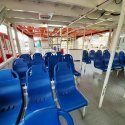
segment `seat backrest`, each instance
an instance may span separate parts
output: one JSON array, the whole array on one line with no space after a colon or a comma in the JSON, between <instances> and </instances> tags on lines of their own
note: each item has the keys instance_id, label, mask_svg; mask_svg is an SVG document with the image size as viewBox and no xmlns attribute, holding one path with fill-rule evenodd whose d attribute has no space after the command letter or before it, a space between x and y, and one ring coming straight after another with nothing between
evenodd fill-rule
<instances>
[{"instance_id":1,"label":"seat backrest","mask_svg":"<svg viewBox=\"0 0 125 125\"><path fill-rule=\"evenodd\" d=\"M101 54L100 55L100 51L99 53L97 52L96 51L94 58L94 65L96 68L100 68L104 67L103 58Z\"/></svg>"},{"instance_id":2,"label":"seat backrest","mask_svg":"<svg viewBox=\"0 0 125 125\"><path fill-rule=\"evenodd\" d=\"M102 50L97 50L97 52L95 52L99 55L102 55Z\"/></svg>"},{"instance_id":3,"label":"seat backrest","mask_svg":"<svg viewBox=\"0 0 125 125\"><path fill-rule=\"evenodd\" d=\"M107 49L103 51L103 55L105 53L109 53L109 49L108 51Z\"/></svg>"},{"instance_id":4,"label":"seat backrest","mask_svg":"<svg viewBox=\"0 0 125 125\"><path fill-rule=\"evenodd\" d=\"M52 53L51 52L47 52L45 55L45 65L48 66L48 63L49 59L52 55Z\"/></svg>"},{"instance_id":5,"label":"seat backrest","mask_svg":"<svg viewBox=\"0 0 125 125\"><path fill-rule=\"evenodd\" d=\"M40 124L45 125L61 125L61 123L59 117L59 116L63 116L68 124L66 125L74 125L73 122L73 121L70 115L66 112L59 110L56 108L45 108L47 109L42 109L35 111L30 114L25 118L24 119L20 125L34 125L34 123L37 125L42 125Z\"/></svg>"},{"instance_id":6,"label":"seat backrest","mask_svg":"<svg viewBox=\"0 0 125 125\"><path fill-rule=\"evenodd\" d=\"M34 53L33 58L33 60L39 60L40 59L41 61L42 57L42 54L40 53Z\"/></svg>"},{"instance_id":7,"label":"seat backrest","mask_svg":"<svg viewBox=\"0 0 125 125\"><path fill-rule=\"evenodd\" d=\"M75 87L75 82L71 66L66 62L60 62L55 66L54 71L54 76L56 91L57 93L60 92L64 91L63 92L70 90L70 89Z\"/></svg>"},{"instance_id":8,"label":"seat backrest","mask_svg":"<svg viewBox=\"0 0 125 125\"><path fill-rule=\"evenodd\" d=\"M13 70L17 72L20 78L25 77L26 77L26 73L28 69L28 65L27 62L26 62L21 58L17 58L19 59L15 59L13 63Z\"/></svg>"},{"instance_id":9,"label":"seat backrest","mask_svg":"<svg viewBox=\"0 0 125 125\"><path fill-rule=\"evenodd\" d=\"M72 71L76 70L75 69L74 65L73 58L70 54L65 54L63 57L63 62L66 62L71 65Z\"/></svg>"},{"instance_id":10,"label":"seat backrest","mask_svg":"<svg viewBox=\"0 0 125 125\"><path fill-rule=\"evenodd\" d=\"M20 83L18 75L13 71L11 69L8 69L4 70L0 70L0 124L3 125L8 125L6 124L14 125L18 123L19 121L20 116L21 114L23 101L22 100L22 92Z\"/></svg>"},{"instance_id":11,"label":"seat backrest","mask_svg":"<svg viewBox=\"0 0 125 125\"><path fill-rule=\"evenodd\" d=\"M48 65L49 70L49 74L51 81L54 77L54 69L55 65L59 62L58 56L54 55L53 55L49 58Z\"/></svg>"},{"instance_id":12,"label":"seat backrest","mask_svg":"<svg viewBox=\"0 0 125 125\"><path fill-rule=\"evenodd\" d=\"M95 52L94 50L90 50L89 54L89 58L92 60L94 60Z\"/></svg>"},{"instance_id":13,"label":"seat backrest","mask_svg":"<svg viewBox=\"0 0 125 125\"><path fill-rule=\"evenodd\" d=\"M109 51L107 51L103 53L103 61L105 66L107 67L109 63L110 55Z\"/></svg>"},{"instance_id":14,"label":"seat backrest","mask_svg":"<svg viewBox=\"0 0 125 125\"><path fill-rule=\"evenodd\" d=\"M63 61L63 54L60 53L62 52L57 52L56 54L58 58L58 61L61 62Z\"/></svg>"},{"instance_id":15,"label":"seat backrest","mask_svg":"<svg viewBox=\"0 0 125 125\"><path fill-rule=\"evenodd\" d=\"M48 96L52 94L51 86L49 76L47 69L43 66L41 66L35 65L37 66L32 66L27 72L26 78L27 84L27 88L29 100L29 104L36 104L36 105L45 101ZM44 106L43 107L42 103L40 107L43 108ZM34 107L34 109L36 108L38 107Z\"/></svg>"},{"instance_id":16,"label":"seat backrest","mask_svg":"<svg viewBox=\"0 0 125 125\"><path fill-rule=\"evenodd\" d=\"M119 55L120 64L124 65L125 63L125 54L122 50L121 52L120 50Z\"/></svg>"},{"instance_id":17,"label":"seat backrest","mask_svg":"<svg viewBox=\"0 0 125 125\"><path fill-rule=\"evenodd\" d=\"M116 51L114 57L113 62L113 66L116 66L120 64L119 55Z\"/></svg>"},{"instance_id":18,"label":"seat backrest","mask_svg":"<svg viewBox=\"0 0 125 125\"><path fill-rule=\"evenodd\" d=\"M32 61L31 60L31 56L28 54L23 54L19 57L22 58L28 62Z\"/></svg>"}]
</instances>

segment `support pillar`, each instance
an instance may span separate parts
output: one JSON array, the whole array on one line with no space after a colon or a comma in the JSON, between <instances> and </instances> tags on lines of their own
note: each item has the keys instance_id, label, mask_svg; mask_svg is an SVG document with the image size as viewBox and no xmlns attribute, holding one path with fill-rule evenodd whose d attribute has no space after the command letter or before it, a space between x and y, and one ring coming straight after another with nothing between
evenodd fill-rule
<instances>
[{"instance_id":1,"label":"support pillar","mask_svg":"<svg viewBox=\"0 0 125 125\"><path fill-rule=\"evenodd\" d=\"M12 30L10 26L11 25L7 26L8 33L10 40L10 41L12 48L13 56L16 57L16 52L15 47L13 41Z\"/></svg>"},{"instance_id":2,"label":"support pillar","mask_svg":"<svg viewBox=\"0 0 125 125\"><path fill-rule=\"evenodd\" d=\"M68 26L67 28L67 55L68 53Z\"/></svg>"},{"instance_id":3,"label":"support pillar","mask_svg":"<svg viewBox=\"0 0 125 125\"><path fill-rule=\"evenodd\" d=\"M19 55L21 55L21 49L18 36L17 31L16 25L13 25L14 28L15 38L17 45L17 47Z\"/></svg>"},{"instance_id":4,"label":"support pillar","mask_svg":"<svg viewBox=\"0 0 125 125\"><path fill-rule=\"evenodd\" d=\"M1 38L0 39L0 44L3 56L4 60L5 63L6 61L7 60L5 51L3 45Z\"/></svg>"},{"instance_id":5,"label":"support pillar","mask_svg":"<svg viewBox=\"0 0 125 125\"><path fill-rule=\"evenodd\" d=\"M99 108L101 108L103 103L104 98L106 91L107 87L110 74L113 61L115 53L116 47L117 47L118 39L119 39L121 30L124 22L125 14L125 9L124 11L125 4L125 0L123 0L122 5L120 17L119 19L117 28L116 33L113 39L113 43L111 57L110 58L108 67L106 75L104 82L103 87L101 94L100 100L99 103Z\"/></svg>"}]
</instances>

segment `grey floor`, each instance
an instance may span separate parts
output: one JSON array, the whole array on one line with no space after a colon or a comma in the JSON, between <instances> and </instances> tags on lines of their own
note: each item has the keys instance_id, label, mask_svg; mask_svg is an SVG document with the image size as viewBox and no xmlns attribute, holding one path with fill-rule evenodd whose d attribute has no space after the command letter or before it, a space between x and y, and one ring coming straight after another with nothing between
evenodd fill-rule
<instances>
[{"instance_id":1,"label":"grey floor","mask_svg":"<svg viewBox=\"0 0 125 125\"><path fill-rule=\"evenodd\" d=\"M86 74L82 75L80 83L78 87L80 90L87 98L89 102L89 105L86 110L86 115L84 119L82 119L81 115L79 110L74 111L69 114L71 114L74 121L75 125L125 125L125 98L123 98L123 97L125 90L125 77L123 71L120 72L118 78L115 71L111 73L108 86L105 97L103 105L101 109L98 108L98 105L102 88L103 82L104 82L105 74L100 75L98 74L94 74L94 79L91 70L89 71L90 70L86 71Z\"/></svg>"}]
</instances>

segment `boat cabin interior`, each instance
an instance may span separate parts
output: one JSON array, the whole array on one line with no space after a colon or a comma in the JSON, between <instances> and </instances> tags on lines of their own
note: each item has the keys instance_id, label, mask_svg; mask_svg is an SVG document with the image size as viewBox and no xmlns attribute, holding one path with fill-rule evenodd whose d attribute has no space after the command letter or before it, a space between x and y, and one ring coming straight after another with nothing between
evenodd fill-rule
<instances>
[{"instance_id":1,"label":"boat cabin interior","mask_svg":"<svg viewBox=\"0 0 125 125\"><path fill-rule=\"evenodd\" d=\"M125 55L125 0L0 0L0 125L78 125L125 125Z\"/></svg>"}]
</instances>

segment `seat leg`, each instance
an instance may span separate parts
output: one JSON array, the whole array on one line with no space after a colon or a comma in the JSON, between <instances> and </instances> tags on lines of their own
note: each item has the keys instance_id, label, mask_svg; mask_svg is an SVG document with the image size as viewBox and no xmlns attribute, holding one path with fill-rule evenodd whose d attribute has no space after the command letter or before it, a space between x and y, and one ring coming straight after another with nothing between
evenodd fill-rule
<instances>
[{"instance_id":1,"label":"seat leg","mask_svg":"<svg viewBox=\"0 0 125 125\"><path fill-rule=\"evenodd\" d=\"M82 116L84 119L86 111L86 107L83 107L82 110Z\"/></svg>"}]
</instances>

